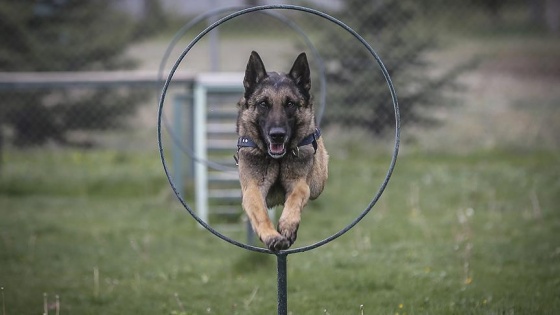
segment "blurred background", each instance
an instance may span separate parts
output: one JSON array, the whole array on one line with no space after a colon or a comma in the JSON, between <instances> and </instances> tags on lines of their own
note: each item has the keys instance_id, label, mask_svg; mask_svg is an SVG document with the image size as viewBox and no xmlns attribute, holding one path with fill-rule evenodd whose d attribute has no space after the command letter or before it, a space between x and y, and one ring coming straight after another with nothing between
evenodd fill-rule
<instances>
[{"instance_id":1,"label":"blurred background","mask_svg":"<svg viewBox=\"0 0 560 315\"><path fill-rule=\"evenodd\" d=\"M314 291L316 287L349 285L352 273L374 261L388 269L358 279L394 277L393 265L405 274L394 284L387 278L344 289L350 297L331 299L324 291L290 303L302 310L338 314L377 299L377 313L405 313L410 305L433 315L476 309L481 313L558 312L560 242L554 237L560 222L557 203L560 192L560 2L553 0L392 1L388 0L265 1L91 0L4 0L0 5L0 280L6 314L53 311L114 314L141 313L194 314L261 314L274 307L274 283L254 285L275 270L268 259L241 254L200 231L174 198L162 170L156 142L157 110L162 81L189 42L208 25L241 7L282 3L306 6L333 15L362 35L379 55L392 78L398 96L402 122L401 160L387 196L382 197L380 214L368 219L369 224L387 227L388 231L363 228L324 254L308 254L317 262L332 261L338 271L328 284L301 277L295 291ZM195 45L178 66L163 108L164 151L181 194L196 207L196 155L193 151L197 124L194 119L195 89L203 73L213 83L226 79L226 85L206 95L208 151L207 165L211 218L221 232L242 241L252 241L242 214L234 165L236 104L241 94L239 76L244 70L251 51L259 52L268 70L287 72L299 52L306 51L312 68L315 108L331 157L331 178L324 199L310 204L308 227L302 225L301 246L334 234L360 213L385 175L393 147L394 113L389 91L375 59L352 35L323 18L294 10L269 10L242 15L212 30ZM477 258L485 276L487 283L472 290ZM527 273L521 288L508 290L514 278L534 266L540 274ZM495 249L522 239L527 250L500 252ZM417 295L425 286L444 288L430 297ZM358 269L346 268L345 260L366 257ZM301 276L310 271L305 259L291 272ZM443 247L428 247L436 239L448 240ZM401 251L408 268L392 253ZM416 286L406 280L421 275ZM528 236L519 232L534 224ZM234 261L220 259L227 251ZM217 303L221 290L228 298ZM502 264L507 271L490 268ZM331 272L328 266L316 272Z\"/></svg>"},{"instance_id":2,"label":"blurred background","mask_svg":"<svg viewBox=\"0 0 560 315\"><path fill-rule=\"evenodd\" d=\"M481 148L510 147L530 149L536 147L558 147L557 113L553 95L557 77L558 9L555 1L473 1L458 2L437 1L421 5L411 2L369 1L294 1L290 3L310 6L333 14L366 38L378 53L389 70L399 94L403 124L415 132L405 132L407 139L424 148L454 150L474 146ZM119 134L126 137L126 147L150 145L154 126L153 109L159 88L143 85L135 87L140 72L156 72L173 35L184 24L198 15L213 9L244 5L269 4L275 1L122 1L38 1L23 3L7 1L2 7L2 94L4 100L0 114L2 149L7 150L41 146L124 147L114 139ZM382 76L375 76L378 67L361 44L330 23L314 16L285 11L280 13L300 28L321 57L328 85L327 110L321 122L323 126L356 127L378 138L392 126L392 108ZM297 52L308 50L303 36L278 19L258 12L240 17L216 29L203 39L182 63L186 72L243 71L250 50L258 50L271 69L286 71ZM53 84L48 72L87 72L132 71L129 80L113 79L111 83L79 84L80 79L70 77L68 82ZM211 15L189 29L168 59L167 66L171 66L186 44L208 23L231 12L226 10ZM16 84L17 72L40 72L45 75Z\"/></svg>"}]
</instances>

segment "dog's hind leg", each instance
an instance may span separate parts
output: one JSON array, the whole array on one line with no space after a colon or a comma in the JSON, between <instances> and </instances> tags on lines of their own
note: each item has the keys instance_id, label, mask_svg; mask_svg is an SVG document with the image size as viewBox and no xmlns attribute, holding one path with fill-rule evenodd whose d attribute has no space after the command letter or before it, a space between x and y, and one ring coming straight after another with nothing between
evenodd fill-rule
<instances>
[{"instance_id":1,"label":"dog's hind leg","mask_svg":"<svg viewBox=\"0 0 560 315\"><path fill-rule=\"evenodd\" d=\"M265 203L265 199L259 187L256 183L250 183L245 187L243 187L243 194L242 205L251 222L251 224L255 232L263 243L272 251L277 251L286 249L292 244L275 229L269 217Z\"/></svg>"},{"instance_id":2,"label":"dog's hind leg","mask_svg":"<svg viewBox=\"0 0 560 315\"><path fill-rule=\"evenodd\" d=\"M289 242L290 246L294 243L297 237L297 232L301 218L301 211L308 201L310 196L310 189L304 178L302 178L295 182L288 191L286 200L283 211L278 223L278 230L282 236L284 236Z\"/></svg>"}]
</instances>

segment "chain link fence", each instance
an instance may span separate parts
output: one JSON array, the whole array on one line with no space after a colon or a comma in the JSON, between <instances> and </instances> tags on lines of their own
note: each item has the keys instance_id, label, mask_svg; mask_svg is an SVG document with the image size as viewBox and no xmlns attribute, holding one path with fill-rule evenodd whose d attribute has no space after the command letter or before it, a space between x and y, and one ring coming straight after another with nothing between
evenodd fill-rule
<instances>
[{"instance_id":1,"label":"chain link fence","mask_svg":"<svg viewBox=\"0 0 560 315\"><path fill-rule=\"evenodd\" d=\"M53 0L21 1L9 0L0 4L0 99L0 139L3 150L35 146L126 147L134 143L140 148L153 147L156 99L158 94L157 71L163 54L175 31L202 12L232 3L210 2L214 7L197 7L200 12L189 12L189 1L180 2L151 0L142 1L141 11L133 2ZM392 77L398 92L404 126L430 126L445 122L446 117L438 114L439 110L461 102L457 95L471 71L484 64L484 57L499 50L495 40L509 46L508 38L519 37L521 41L549 37L553 43L558 39L559 7L553 0L497 1L432 1L428 4L414 1L365 0L333 1L290 1L290 4L303 5L327 12L345 22L368 40L382 58ZM251 50L260 52L268 70L287 71L299 51L308 51L313 69L315 95L319 94L321 66L328 86L321 125L326 128L356 129L367 135L381 136L393 127L393 115L388 90L375 62L354 38L327 21L304 13L279 11L289 23L262 13L249 14L233 20L213 31L192 50L181 65L181 71L192 73L208 71L243 71ZM490 67L508 67L508 71L524 71L523 75L558 75L557 51L542 54L535 48L529 51L545 58L527 60L527 54L510 55L513 65L497 62ZM33 73L89 73L93 76L129 70L130 79L116 80L111 84L77 84L81 77L56 86L46 74L42 83L36 79L19 81L23 74L33 78ZM227 14L224 12L205 19L189 29L171 54L166 69L172 64L184 46L209 22ZM471 39L491 44L480 53L470 53L465 42ZM153 74L153 82L140 85L134 83L138 70ZM267 1L238 1L237 5L269 4ZM310 53L308 39L321 58ZM293 22L305 35L294 31ZM316 99L316 107L322 107L321 100ZM559 113L552 108L554 118Z\"/></svg>"}]
</instances>

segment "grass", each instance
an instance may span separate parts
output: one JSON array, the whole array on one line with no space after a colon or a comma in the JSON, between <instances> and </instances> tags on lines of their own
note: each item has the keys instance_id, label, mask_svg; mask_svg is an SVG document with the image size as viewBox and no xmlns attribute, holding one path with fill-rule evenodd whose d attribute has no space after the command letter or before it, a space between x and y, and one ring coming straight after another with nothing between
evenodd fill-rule
<instances>
[{"instance_id":1,"label":"grass","mask_svg":"<svg viewBox=\"0 0 560 315\"><path fill-rule=\"evenodd\" d=\"M373 211L348 234L318 250L288 256L289 311L293 314L539 314L560 312L560 241L557 236L560 225L558 206L560 187L560 155L551 152L515 153L489 151L465 156L404 153L386 192ZM0 285L3 289L5 314L29 314L43 312L43 293L47 294L47 308L54 314L58 295L61 314L268 314L276 312L276 269L274 256L246 252L223 242L200 229L172 197L156 154L97 151L7 151L0 179ZM307 244L334 233L355 217L369 201L385 172L388 157L366 148L348 150L332 150L331 173L327 190L319 200L311 203L305 212L297 245Z\"/></svg>"}]
</instances>

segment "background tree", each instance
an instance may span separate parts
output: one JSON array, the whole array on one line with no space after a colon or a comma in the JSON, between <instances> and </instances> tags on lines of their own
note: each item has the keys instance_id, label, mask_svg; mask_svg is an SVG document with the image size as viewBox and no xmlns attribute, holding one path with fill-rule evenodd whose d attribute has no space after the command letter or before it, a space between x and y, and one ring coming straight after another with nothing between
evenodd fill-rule
<instances>
[{"instance_id":1,"label":"background tree","mask_svg":"<svg viewBox=\"0 0 560 315\"><path fill-rule=\"evenodd\" d=\"M445 93L446 89L456 87L455 78L472 64L466 64L452 69L436 78L427 75L430 66L425 57L427 53L437 48L436 38L429 31L419 31L419 19L423 17L425 8L413 1L351 0L346 2L345 10L337 15L367 40L381 57L390 74L397 91L403 125L410 123L432 124L436 121L425 114L423 109L436 106L443 106L451 104ZM372 78L371 73L379 73L379 68L367 50L356 44L356 40L346 34L329 32L324 34L324 38L321 42L325 47L321 52L327 66L327 75L330 82L328 92L329 105L321 124L326 125L334 123L349 126L363 127L378 135L394 125L394 113L391 98L384 79L380 74Z\"/></svg>"},{"instance_id":2,"label":"background tree","mask_svg":"<svg viewBox=\"0 0 560 315\"><path fill-rule=\"evenodd\" d=\"M124 14L115 10L109 0L47 0L31 1L7 0L0 4L0 71L94 71L132 69L136 63L124 56L124 51L131 42L137 38L135 23ZM124 116L134 112L139 96L130 91L113 89L77 90L56 89L50 90L15 92L0 92L0 131L9 131L14 144L20 146L43 144L50 140L63 144L84 144L69 140L69 131L114 128L120 126L120 121Z\"/></svg>"}]
</instances>

